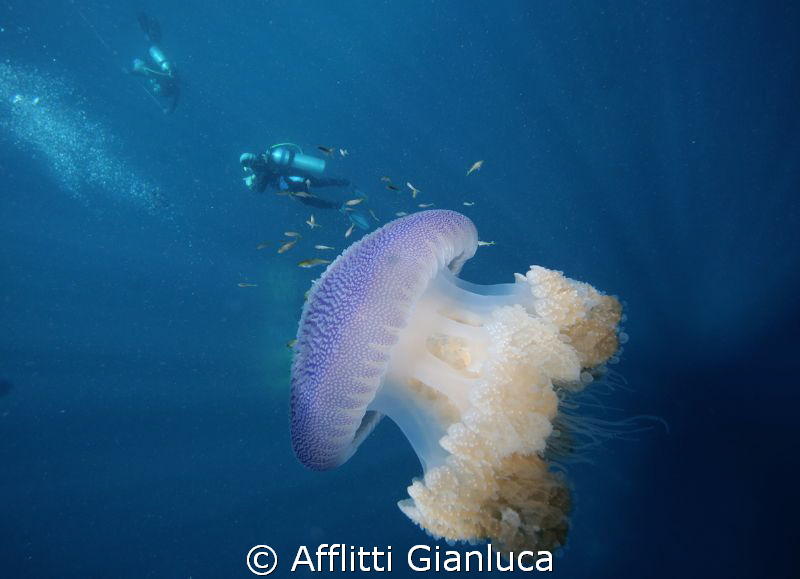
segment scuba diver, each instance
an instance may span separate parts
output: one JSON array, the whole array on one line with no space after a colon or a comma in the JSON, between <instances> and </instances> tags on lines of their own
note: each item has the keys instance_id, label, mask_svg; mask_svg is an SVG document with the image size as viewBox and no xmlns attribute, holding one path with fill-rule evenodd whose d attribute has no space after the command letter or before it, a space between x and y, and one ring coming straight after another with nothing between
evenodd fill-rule
<instances>
[{"instance_id":1,"label":"scuba diver","mask_svg":"<svg viewBox=\"0 0 800 579\"><path fill-rule=\"evenodd\" d=\"M304 154L299 146L289 143L280 143L272 146L262 154L245 153L240 156L240 164L247 175L243 181L252 191L262 193L270 186L279 194L286 194L307 205L321 209L343 209L343 203L323 199L313 194L312 190L317 188L336 187L350 187L352 183L348 179L325 178L321 177L326 165L324 160Z\"/></svg>"},{"instance_id":2,"label":"scuba diver","mask_svg":"<svg viewBox=\"0 0 800 579\"><path fill-rule=\"evenodd\" d=\"M181 82L174 66L166 57L163 51L159 46L161 42L161 30L158 21L139 11L137 17L141 28L150 44L149 56L153 66L149 66L146 62L138 58L133 61L132 73L144 78L146 82L145 89L160 106L165 114L173 112L177 105L180 93L180 86Z\"/></svg>"}]
</instances>

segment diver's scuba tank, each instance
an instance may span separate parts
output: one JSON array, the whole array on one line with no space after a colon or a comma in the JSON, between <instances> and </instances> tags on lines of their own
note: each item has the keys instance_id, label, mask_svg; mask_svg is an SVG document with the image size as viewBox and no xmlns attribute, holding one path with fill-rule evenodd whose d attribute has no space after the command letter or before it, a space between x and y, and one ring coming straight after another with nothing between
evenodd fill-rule
<instances>
[{"instance_id":1,"label":"diver's scuba tank","mask_svg":"<svg viewBox=\"0 0 800 579\"><path fill-rule=\"evenodd\" d=\"M152 45L149 50L149 54L152 59L161 71L167 74L171 74L172 70L172 66L161 49L157 45Z\"/></svg>"},{"instance_id":2,"label":"diver's scuba tank","mask_svg":"<svg viewBox=\"0 0 800 579\"><path fill-rule=\"evenodd\" d=\"M290 168L304 173L318 175L323 173L325 168L325 160L306 155L300 151L281 145L277 145L270 148L267 153L267 158L270 163L283 168Z\"/></svg>"}]
</instances>

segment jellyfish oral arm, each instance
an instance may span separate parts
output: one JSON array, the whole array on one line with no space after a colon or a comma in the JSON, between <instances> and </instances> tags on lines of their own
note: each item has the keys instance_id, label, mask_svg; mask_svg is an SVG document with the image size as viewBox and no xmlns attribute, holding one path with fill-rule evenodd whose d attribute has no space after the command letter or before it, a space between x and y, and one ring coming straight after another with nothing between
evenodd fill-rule
<instances>
[{"instance_id":1,"label":"jellyfish oral arm","mask_svg":"<svg viewBox=\"0 0 800 579\"><path fill-rule=\"evenodd\" d=\"M420 298L393 348L384 380L369 408L395 421L413 446L425 473L408 488L412 498L399 505L408 516L434 535L449 539L472 540L491 537L507 548L536 544L543 548L561 544L566 528L568 494L563 479L550 471L543 457L558 408L558 389L576 390L582 387L581 371L607 358L616 348L616 324L619 319L619 303L587 286L563 277L560 273L535 267L525 276L516 275L516 283L482 287L464 282L445 269L438 274ZM528 494L510 492L507 487L526 484L544 497L557 497L564 505L542 498L532 501ZM509 476L509 461L520 471ZM452 494L452 484L457 484L463 492ZM468 514L481 511L483 519Z\"/></svg>"}]
</instances>

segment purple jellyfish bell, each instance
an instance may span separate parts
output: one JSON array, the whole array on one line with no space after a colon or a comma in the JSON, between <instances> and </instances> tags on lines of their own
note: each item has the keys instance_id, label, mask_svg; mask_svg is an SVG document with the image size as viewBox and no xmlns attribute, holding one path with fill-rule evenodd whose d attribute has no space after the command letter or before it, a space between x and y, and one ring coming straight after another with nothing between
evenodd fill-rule
<instances>
[{"instance_id":1,"label":"purple jellyfish bell","mask_svg":"<svg viewBox=\"0 0 800 579\"><path fill-rule=\"evenodd\" d=\"M300 461L309 468L320 470L334 468L349 459L384 414L374 403L377 392L385 385L393 348L397 344L402 330L407 327L413 307L433 279L445 269L455 275L477 249L477 234L474 224L466 217L456 212L439 210L422 212L391 222L352 245L332 263L310 291L300 322L292 370L291 431L294 450Z\"/></svg>"}]
</instances>

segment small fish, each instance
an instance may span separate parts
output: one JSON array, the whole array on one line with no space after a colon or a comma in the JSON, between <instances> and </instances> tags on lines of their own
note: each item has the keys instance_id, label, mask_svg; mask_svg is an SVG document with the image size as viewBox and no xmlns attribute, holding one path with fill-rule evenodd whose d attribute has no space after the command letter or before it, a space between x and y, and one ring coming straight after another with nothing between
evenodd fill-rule
<instances>
[{"instance_id":1,"label":"small fish","mask_svg":"<svg viewBox=\"0 0 800 579\"><path fill-rule=\"evenodd\" d=\"M293 240L289 241L282 244L279 248L277 252L277 253L281 254L289 250L293 247L294 247L297 242L296 238Z\"/></svg>"},{"instance_id":2,"label":"small fish","mask_svg":"<svg viewBox=\"0 0 800 579\"><path fill-rule=\"evenodd\" d=\"M343 157L347 156L349 153L350 152L346 149L344 149L340 148L339 151L340 155Z\"/></svg>"},{"instance_id":3,"label":"small fish","mask_svg":"<svg viewBox=\"0 0 800 579\"><path fill-rule=\"evenodd\" d=\"M309 193L302 191L298 192L290 193L293 197L294 196L301 198L311 198L315 197L315 196Z\"/></svg>"},{"instance_id":4,"label":"small fish","mask_svg":"<svg viewBox=\"0 0 800 579\"><path fill-rule=\"evenodd\" d=\"M348 238L353 232L355 227L355 223L351 223L345 234L345 238Z\"/></svg>"},{"instance_id":5,"label":"small fish","mask_svg":"<svg viewBox=\"0 0 800 579\"><path fill-rule=\"evenodd\" d=\"M387 183L391 183L391 178L387 176L383 176L379 179L382 181Z\"/></svg>"},{"instance_id":6,"label":"small fish","mask_svg":"<svg viewBox=\"0 0 800 579\"><path fill-rule=\"evenodd\" d=\"M320 250L335 250L335 247L324 245L315 245L314 248Z\"/></svg>"},{"instance_id":7,"label":"small fish","mask_svg":"<svg viewBox=\"0 0 800 579\"><path fill-rule=\"evenodd\" d=\"M290 349L294 347L296 345L297 341L297 339L292 339L286 343L286 347Z\"/></svg>"},{"instance_id":8,"label":"small fish","mask_svg":"<svg viewBox=\"0 0 800 579\"><path fill-rule=\"evenodd\" d=\"M345 202L345 206L354 206L359 204L363 202L365 198L354 198L356 199L351 199Z\"/></svg>"},{"instance_id":9,"label":"small fish","mask_svg":"<svg viewBox=\"0 0 800 579\"><path fill-rule=\"evenodd\" d=\"M253 283L243 282L237 284L239 288L257 287L257 284Z\"/></svg>"},{"instance_id":10,"label":"small fish","mask_svg":"<svg viewBox=\"0 0 800 579\"><path fill-rule=\"evenodd\" d=\"M311 214L309 219L304 222L312 229L313 229L317 227L321 227L321 225L317 223L315 219L314 214Z\"/></svg>"},{"instance_id":11,"label":"small fish","mask_svg":"<svg viewBox=\"0 0 800 579\"><path fill-rule=\"evenodd\" d=\"M490 242L484 241L480 241L479 239L478 244L478 246L492 246L496 244L496 242L494 241L488 241Z\"/></svg>"},{"instance_id":12,"label":"small fish","mask_svg":"<svg viewBox=\"0 0 800 579\"><path fill-rule=\"evenodd\" d=\"M369 212L375 221L380 221L373 209L369 209Z\"/></svg>"},{"instance_id":13,"label":"small fish","mask_svg":"<svg viewBox=\"0 0 800 579\"><path fill-rule=\"evenodd\" d=\"M478 170L480 170L484 162L483 160L478 160L472 165L466 174L468 176L472 173Z\"/></svg>"},{"instance_id":14,"label":"small fish","mask_svg":"<svg viewBox=\"0 0 800 579\"><path fill-rule=\"evenodd\" d=\"M475 204L475 202L466 202L466 201L462 203L464 204L462 205L467 206L474 206Z\"/></svg>"},{"instance_id":15,"label":"small fish","mask_svg":"<svg viewBox=\"0 0 800 579\"><path fill-rule=\"evenodd\" d=\"M393 191L400 191L400 188L390 183L386 185L386 188Z\"/></svg>"},{"instance_id":16,"label":"small fish","mask_svg":"<svg viewBox=\"0 0 800 579\"><path fill-rule=\"evenodd\" d=\"M332 261L318 258L313 258L302 261L298 262L298 266L302 268L309 268L320 265L330 264Z\"/></svg>"},{"instance_id":17,"label":"small fish","mask_svg":"<svg viewBox=\"0 0 800 579\"><path fill-rule=\"evenodd\" d=\"M409 215L407 214L409 213L402 211L398 212L397 212L394 214L398 217L401 217Z\"/></svg>"},{"instance_id":18,"label":"small fish","mask_svg":"<svg viewBox=\"0 0 800 579\"><path fill-rule=\"evenodd\" d=\"M335 151L335 149L330 147L322 146L318 146L317 149L329 156Z\"/></svg>"},{"instance_id":19,"label":"small fish","mask_svg":"<svg viewBox=\"0 0 800 579\"><path fill-rule=\"evenodd\" d=\"M423 208L428 208L434 206L434 203L421 203L423 204L419 204L418 207Z\"/></svg>"},{"instance_id":20,"label":"small fish","mask_svg":"<svg viewBox=\"0 0 800 579\"><path fill-rule=\"evenodd\" d=\"M302 236L297 232L291 231L287 231L283 234L287 237L293 237L298 238Z\"/></svg>"},{"instance_id":21,"label":"small fish","mask_svg":"<svg viewBox=\"0 0 800 579\"><path fill-rule=\"evenodd\" d=\"M421 191L413 186L410 182L405 183L410 190L411 190L412 198L415 199L416 197Z\"/></svg>"},{"instance_id":22,"label":"small fish","mask_svg":"<svg viewBox=\"0 0 800 579\"><path fill-rule=\"evenodd\" d=\"M270 243L264 242L261 243L259 243L256 247L257 250L262 250L268 247Z\"/></svg>"}]
</instances>

